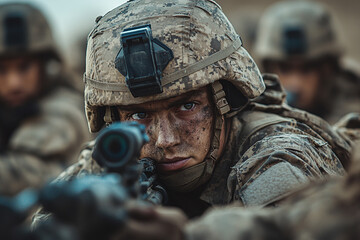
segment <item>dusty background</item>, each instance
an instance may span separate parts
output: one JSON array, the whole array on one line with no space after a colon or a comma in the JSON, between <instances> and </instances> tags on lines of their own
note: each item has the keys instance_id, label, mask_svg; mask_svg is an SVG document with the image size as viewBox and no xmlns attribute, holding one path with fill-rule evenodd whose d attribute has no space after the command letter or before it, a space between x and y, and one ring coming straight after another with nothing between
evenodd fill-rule
<instances>
[{"instance_id":1,"label":"dusty background","mask_svg":"<svg viewBox=\"0 0 360 240\"><path fill-rule=\"evenodd\" d=\"M316 0L325 5L330 11L334 17L334 21L340 36L339 38L341 42L345 47L348 57L352 58L360 62L360 49L359 45L360 41L360 0ZM217 2L221 5L225 13L243 39L245 47L251 52L253 40L255 36L253 30L256 26L258 20L265 9L273 3L278 2L273 0L218 0Z\"/></svg>"},{"instance_id":2,"label":"dusty background","mask_svg":"<svg viewBox=\"0 0 360 240\"><path fill-rule=\"evenodd\" d=\"M102 15L119 5L127 1L125 0L106 0L102 1L94 0L16 0L22 2L29 2L34 4L40 8L48 18L53 29L59 46L63 50L64 56L67 61L68 65L81 75L83 71L85 52L85 40L87 35L94 23L95 18L99 15ZM360 48L357 46L360 42L360 0L315 0L326 5L333 14L340 34L340 38L347 51L348 56L360 62ZM254 39L254 31L259 18L263 12L268 6L277 1L273 0L216 0L222 6L223 10L235 27L242 38L246 49L251 52ZM13 0L0 0L0 4L7 2L13 2Z\"/></svg>"}]
</instances>

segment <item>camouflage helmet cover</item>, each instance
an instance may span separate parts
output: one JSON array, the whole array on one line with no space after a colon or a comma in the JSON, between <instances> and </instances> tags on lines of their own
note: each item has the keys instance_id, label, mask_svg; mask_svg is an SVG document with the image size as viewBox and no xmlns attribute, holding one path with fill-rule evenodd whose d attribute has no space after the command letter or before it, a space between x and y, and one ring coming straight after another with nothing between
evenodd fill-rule
<instances>
[{"instance_id":1,"label":"camouflage helmet cover","mask_svg":"<svg viewBox=\"0 0 360 240\"><path fill-rule=\"evenodd\" d=\"M308 1L298 1L287 1L276 3L267 9L260 20L257 35L257 39L254 48L254 53L259 60L283 60L292 56L301 57L307 59L313 59L324 56L332 56L336 57L340 56L343 50L338 41L332 21L330 13L325 7L319 3Z\"/></svg>"},{"instance_id":2,"label":"camouflage helmet cover","mask_svg":"<svg viewBox=\"0 0 360 240\"><path fill-rule=\"evenodd\" d=\"M257 66L245 49L241 45L241 40L217 3L211 0L138 0L128 2L107 13L95 26L89 35L86 60L86 71L84 75L85 87L85 98L86 112L90 130L94 132L99 130L103 124L102 117L99 110L99 106L130 105L169 98L210 84L221 79L229 81L248 98L252 99L260 95L265 88L262 78ZM163 92L152 96L134 98L126 86L125 78L115 67L114 61L121 48L120 33L125 29L150 23L153 37L159 40L173 51L174 57L163 71L162 80ZM195 71L188 71L194 64L198 66ZM214 55L220 55L219 60L213 61Z\"/></svg>"},{"instance_id":3,"label":"camouflage helmet cover","mask_svg":"<svg viewBox=\"0 0 360 240\"><path fill-rule=\"evenodd\" d=\"M59 60L61 59L56 45L48 22L43 14L36 8L32 5L25 3L6 3L0 5L0 23L1 27L0 34L0 56L5 56L17 54L30 53L38 54L39 53L46 53Z\"/></svg>"}]
</instances>

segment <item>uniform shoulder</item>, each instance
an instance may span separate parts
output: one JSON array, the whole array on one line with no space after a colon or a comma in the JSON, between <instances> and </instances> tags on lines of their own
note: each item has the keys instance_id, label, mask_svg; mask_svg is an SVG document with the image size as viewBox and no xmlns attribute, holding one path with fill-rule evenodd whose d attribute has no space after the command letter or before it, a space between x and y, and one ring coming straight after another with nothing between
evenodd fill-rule
<instances>
[{"instance_id":1,"label":"uniform shoulder","mask_svg":"<svg viewBox=\"0 0 360 240\"><path fill-rule=\"evenodd\" d=\"M238 113L237 119L240 120L242 126L240 131L239 134L240 138L240 142L244 141L254 134L260 130L265 128L269 126L281 123L293 121L289 118L286 118L274 113L265 112L259 111L246 111L239 114Z\"/></svg>"}]
</instances>

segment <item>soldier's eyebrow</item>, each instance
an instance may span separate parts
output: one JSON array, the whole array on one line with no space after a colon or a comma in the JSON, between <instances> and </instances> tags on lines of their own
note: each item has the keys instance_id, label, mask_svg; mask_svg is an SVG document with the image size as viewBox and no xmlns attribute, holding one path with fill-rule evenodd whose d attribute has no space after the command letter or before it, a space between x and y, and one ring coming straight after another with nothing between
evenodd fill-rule
<instances>
[{"instance_id":1,"label":"soldier's eyebrow","mask_svg":"<svg viewBox=\"0 0 360 240\"><path fill-rule=\"evenodd\" d=\"M201 95L199 90L194 90L196 91L192 91L186 94L180 98L175 100L175 101L170 102L168 106L168 108L172 108L173 107L178 106L192 100L193 99Z\"/></svg>"},{"instance_id":2,"label":"soldier's eyebrow","mask_svg":"<svg viewBox=\"0 0 360 240\"><path fill-rule=\"evenodd\" d=\"M171 99L169 103L165 108L167 109L183 104L192 99L202 95L201 92L203 91L199 90L196 90L185 93L179 96L173 97L175 98L169 98ZM127 106L118 106L117 109L121 111L132 112L147 112L156 111L143 106L131 105ZM156 104L157 101L153 103Z\"/></svg>"},{"instance_id":3,"label":"soldier's eyebrow","mask_svg":"<svg viewBox=\"0 0 360 240\"><path fill-rule=\"evenodd\" d=\"M150 110L143 108L145 107L141 107L130 105L128 106L119 106L116 108L120 111L133 112L147 112Z\"/></svg>"}]
</instances>

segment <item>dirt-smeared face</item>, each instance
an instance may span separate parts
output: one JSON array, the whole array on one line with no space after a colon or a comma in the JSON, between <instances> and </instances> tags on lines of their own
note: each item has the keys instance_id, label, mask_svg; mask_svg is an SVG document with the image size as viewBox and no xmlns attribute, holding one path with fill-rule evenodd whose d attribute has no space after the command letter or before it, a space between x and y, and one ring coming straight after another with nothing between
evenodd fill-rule
<instances>
[{"instance_id":1,"label":"dirt-smeared face","mask_svg":"<svg viewBox=\"0 0 360 240\"><path fill-rule=\"evenodd\" d=\"M194 91L169 99L122 107L118 108L121 121L136 121L142 124L146 125L147 133L151 141L143 147L140 158L148 157L154 159L157 163L158 170L162 173L169 174L175 171L187 168L202 162L205 158L209 150L213 131L212 130L214 119L214 108L210 99L210 95L206 87Z\"/></svg>"}]
</instances>

